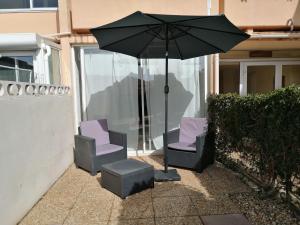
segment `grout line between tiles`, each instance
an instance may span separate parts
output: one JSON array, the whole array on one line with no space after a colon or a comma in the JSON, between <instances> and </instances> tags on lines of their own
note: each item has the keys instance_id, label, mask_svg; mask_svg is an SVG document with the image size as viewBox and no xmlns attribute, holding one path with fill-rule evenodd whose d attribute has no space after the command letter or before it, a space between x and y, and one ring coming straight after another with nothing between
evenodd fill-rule
<instances>
[{"instance_id":1,"label":"grout line between tiles","mask_svg":"<svg viewBox=\"0 0 300 225\"><path fill-rule=\"evenodd\" d=\"M65 224L65 222L69 216L72 210L78 201L79 197L83 191L87 184L87 180L85 183L78 194L75 201L74 202L74 203L70 209L69 210L65 218L64 219L62 224Z\"/></svg>"}]
</instances>

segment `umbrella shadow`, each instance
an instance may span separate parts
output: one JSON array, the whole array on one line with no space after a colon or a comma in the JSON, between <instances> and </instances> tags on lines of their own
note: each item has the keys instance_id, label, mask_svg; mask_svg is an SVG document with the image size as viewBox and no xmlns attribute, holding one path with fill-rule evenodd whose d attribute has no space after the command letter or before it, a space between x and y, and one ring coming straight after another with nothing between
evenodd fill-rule
<instances>
[{"instance_id":1,"label":"umbrella shadow","mask_svg":"<svg viewBox=\"0 0 300 225\"><path fill-rule=\"evenodd\" d=\"M129 148L137 149L139 140L139 136L141 137L142 128L141 124L142 118L141 107L141 101L142 95L140 91L141 85L140 79L138 79L138 74L134 73L130 73L122 80L113 82L113 84L100 91L91 94L86 110L88 119L95 119L104 118L108 119L110 129L121 132L127 133L128 145ZM145 120L146 132L150 133L151 137L154 138L161 136L164 130L164 96L163 89L165 81L165 75L154 75L152 80L144 81L144 88L145 92L143 95L145 103ZM184 88L180 81L176 79L175 74L169 73L169 80L170 89L169 100L169 121L171 121L169 128L170 129L177 127L189 104L193 97L193 94ZM99 82L98 80L94 82Z\"/></svg>"},{"instance_id":2,"label":"umbrella shadow","mask_svg":"<svg viewBox=\"0 0 300 225\"><path fill-rule=\"evenodd\" d=\"M165 125L165 100L163 91L165 83L165 75L159 74L153 75L153 80L149 81L145 84L151 87L147 89L146 95L148 99L147 103L147 107L150 112L148 116L151 121L150 137L154 139L159 138L161 139L160 142L162 142L162 134L164 133ZM168 100L168 130L173 130L171 129L177 128L189 105L193 98L193 94L189 91L185 89L183 85L176 77L174 73L169 73L169 91L170 89Z\"/></svg>"}]
</instances>

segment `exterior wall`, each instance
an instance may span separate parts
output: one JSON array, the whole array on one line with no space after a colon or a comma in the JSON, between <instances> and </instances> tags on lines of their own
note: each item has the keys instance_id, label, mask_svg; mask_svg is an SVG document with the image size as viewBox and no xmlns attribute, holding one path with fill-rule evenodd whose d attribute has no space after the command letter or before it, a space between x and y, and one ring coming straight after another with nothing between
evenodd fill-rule
<instances>
[{"instance_id":1,"label":"exterior wall","mask_svg":"<svg viewBox=\"0 0 300 225\"><path fill-rule=\"evenodd\" d=\"M58 24L57 11L48 11L44 12L25 12L11 13L13 12L7 13L0 13L0 21L6 21L1 23L0 33L29 33L29 32L41 34L41 35L57 33L59 30Z\"/></svg>"},{"instance_id":2,"label":"exterior wall","mask_svg":"<svg viewBox=\"0 0 300 225\"><path fill-rule=\"evenodd\" d=\"M287 26L287 21L292 18L295 26L300 26L300 1L298 0L260 0L221 0L222 4L221 11L236 25L242 27L283 27Z\"/></svg>"},{"instance_id":3,"label":"exterior wall","mask_svg":"<svg viewBox=\"0 0 300 225\"><path fill-rule=\"evenodd\" d=\"M74 30L81 30L85 31L90 28L99 26L113 21L119 19L132 13L138 10L145 12L152 13L175 14L202 15L207 15L207 0L184 0L186 1L178 0L125 0L109 0L111 1L103 0L90 0L88 5L86 0L73 0L71 5L72 17L72 25Z\"/></svg>"},{"instance_id":4,"label":"exterior wall","mask_svg":"<svg viewBox=\"0 0 300 225\"><path fill-rule=\"evenodd\" d=\"M10 225L16 224L27 212L34 205L65 170L69 167L73 160L73 126L72 115L73 113L71 96L67 94L46 94L42 91L37 95L26 94L24 82L21 86L23 91L18 91L15 86L11 88L12 96L7 95L8 82L0 81L0 109L1 113L0 120L1 127L0 132L0 175L1 179L0 192L0 216L1 224ZM27 89L28 93L33 90ZM16 95L17 92L22 95Z\"/></svg>"},{"instance_id":5,"label":"exterior wall","mask_svg":"<svg viewBox=\"0 0 300 225\"><path fill-rule=\"evenodd\" d=\"M279 49L273 50L275 48L268 49L270 48L259 49L262 50L272 50L272 56L273 57L269 59L276 58L300 58L300 49L297 49L296 47L294 48L281 50ZM250 48L248 48L244 50L240 49L239 51L229 51L228 53L224 53L220 54L220 59L246 59L250 58L249 55L249 51L247 51L252 49Z\"/></svg>"}]
</instances>

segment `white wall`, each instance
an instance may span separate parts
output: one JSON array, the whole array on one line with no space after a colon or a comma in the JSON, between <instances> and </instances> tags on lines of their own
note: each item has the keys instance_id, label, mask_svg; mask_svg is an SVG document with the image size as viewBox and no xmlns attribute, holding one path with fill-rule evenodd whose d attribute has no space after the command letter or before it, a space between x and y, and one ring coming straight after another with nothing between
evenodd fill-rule
<instances>
[{"instance_id":1,"label":"white wall","mask_svg":"<svg viewBox=\"0 0 300 225\"><path fill-rule=\"evenodd\" d=\"M65 170L69 167L73 160L73 123L72 100L68 88L61 87L57 88L53 86L26 86L26 84L9 83L0 81L0 224L7 225L15 224L24 216ZM8 84L14 84L9 89Z\"/></svg>"}]
</instances>

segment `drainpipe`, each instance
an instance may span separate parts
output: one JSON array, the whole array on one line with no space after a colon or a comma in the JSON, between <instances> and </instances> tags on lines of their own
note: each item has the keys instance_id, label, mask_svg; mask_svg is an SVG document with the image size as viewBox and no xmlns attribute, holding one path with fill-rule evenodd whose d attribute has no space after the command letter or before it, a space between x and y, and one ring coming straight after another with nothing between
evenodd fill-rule
<instances>
[{"instance_id":1,"label":"drainpipe","mask_svg":"<svg viewBox=\"0 0 300 225\"><path fill-rule=\"evenodd\" d=\"M300 32L296 32L298 33L286 33L270 34L255 33L251 34L250 40L251 39L289 39L291 38L300 39Z\"/></svg>"},{"instance_id":2,"label":"drainpipe","mask_svg":"<svg viewBox=\"0 0 300 225\"><path fill-rule=\"evenodd\" d=\"M44 67L43 65L44 77L44 82L50 84L50 80L49 67L48 61L49 57L51 54L51 48L50 46L45 44L46 43L42 43L41 45L41 49L46 52L43 56L43 61Z\"/></svg>"}]
</instances>

